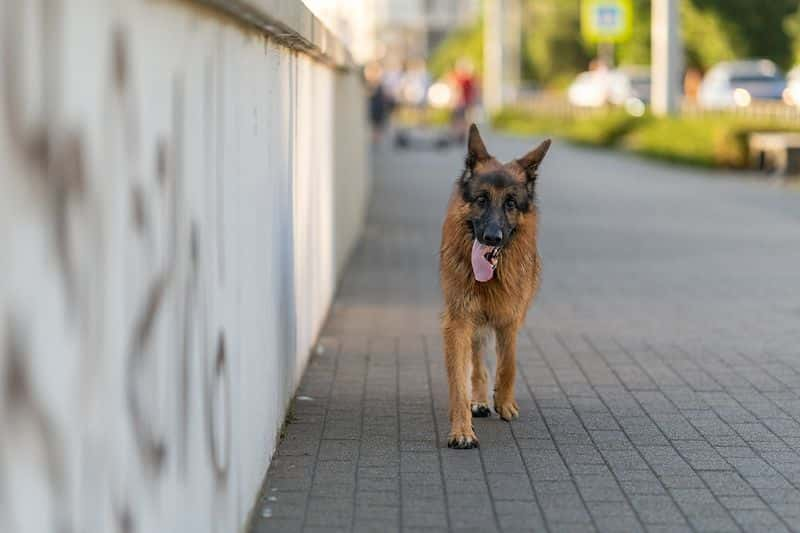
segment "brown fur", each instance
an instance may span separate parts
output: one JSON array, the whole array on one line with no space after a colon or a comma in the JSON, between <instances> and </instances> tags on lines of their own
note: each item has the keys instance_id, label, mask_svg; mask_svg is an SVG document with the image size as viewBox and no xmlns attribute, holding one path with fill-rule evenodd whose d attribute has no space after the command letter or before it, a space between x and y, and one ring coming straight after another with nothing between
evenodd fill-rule
<instances>
[{"instance_id":1,"label":"brown fur","mask_svg":"<svg viewBox=\"0 0 800 533\"><path fill-rule=\"evenodd\" d=\"M519 184L530 183L531 203L527 211L514 213L516 228L510 239L503 247L493 279L484 283L475 281L471 265L472 233L470 223L473 207L462 195L463 176L452 194L443 226L440 256L440 274L445 303L442 325L449 390L451 430L447 445L459 448L478 447L478 440L473 430L471 417L488 415L488 373L483 361L483 348L486 334L491 328L496 332L497 370L495 378L494 407L503 420L510 420L518 416L518 407L514 397L516 336L539 285L540 262L537 250L537 213L533 199L535 172L549 145L549 140L521 159L502 164L487 153L474 124L471 129L467 165L473 180L488 172L505 172ZM502 189L493 186L489 193L492 197L504 194ZM470 365L472 391L468 390Z\"/></svg>"}]
</instances>

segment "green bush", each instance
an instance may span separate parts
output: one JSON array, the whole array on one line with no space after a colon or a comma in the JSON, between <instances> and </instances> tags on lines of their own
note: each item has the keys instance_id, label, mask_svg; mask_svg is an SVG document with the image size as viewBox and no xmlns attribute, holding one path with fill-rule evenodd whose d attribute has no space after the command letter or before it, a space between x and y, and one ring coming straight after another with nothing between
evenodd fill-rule
<instances>
[{"instance_id":1,"label":"green bush","mask_svg":"<svg viewBox=\"0 0 800 533\"><path fill-rule=\"evenodd\" d=\"M567 113L559 114L550 114L541 110L533 110L520 107L511 107L503 110L493 116L492 122L494 127L505 132L521 135L533 135L548 134L558 136L580 144L599 146L612 146L622 137L634 128L637 123L647 119L634 117L621 110L590 112L578 116Z\"/></svg>"},{"instance_id":2,"label":"green bush","mask_svg":"<svg viewBox=\"0 0 800 533\"><path fill-rule=\"evenodd\" d=\"M748 156L748 140L751 133L774 131L800 131L800 124L791 122L739 116L723 113L711 115L659 118L648 115L638 118L633 117L621 110L608 110L593 112L558 112L548 113L541 109L535 110L515 107L504 109L493 117L493 127L505 132L521 135L553 135L578 144L606 147L617 147L633 153L669 161L707 167L745 168L749 165Z\"/></svg>"}]
</instances>

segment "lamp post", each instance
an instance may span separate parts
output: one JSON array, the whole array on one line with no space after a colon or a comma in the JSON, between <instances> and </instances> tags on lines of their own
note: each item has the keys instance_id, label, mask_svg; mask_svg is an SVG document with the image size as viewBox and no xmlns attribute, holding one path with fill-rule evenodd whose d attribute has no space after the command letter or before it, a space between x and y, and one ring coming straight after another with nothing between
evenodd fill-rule
<instances>
[{"instance_id":1,"label":"lamp post","mask_svg":"<svg viewBox=\"0 0 800 533\"><path fill-rule=\"evenodd\" d=\"M483 100L486 110L490 113L498 110L507 102L515 98L520 78L521 16L520 0L492 0L484 2L484 48L483 53L484 61L482 85Z\"/></svg>"},{"instance_id":2,"label":"lamp post","mask_svg":"<svg viewBox=\"0 0 800 533\"><path fill-rule=\"evenodd\" d=\"M672 115L677 113L679 109L681 89L682 51L680 36L679 0L652 0L652 24L651 29L652 47L651 99L653 113L657 115Z\"/></svg>"}]
</instances>

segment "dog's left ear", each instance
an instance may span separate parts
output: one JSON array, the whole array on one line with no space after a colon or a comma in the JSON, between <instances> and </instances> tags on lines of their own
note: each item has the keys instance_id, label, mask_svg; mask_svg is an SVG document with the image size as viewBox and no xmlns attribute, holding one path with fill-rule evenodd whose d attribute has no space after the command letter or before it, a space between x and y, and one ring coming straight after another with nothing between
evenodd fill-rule
<instances>
[{"instance_id":1,"label":"dog's left ear","mask_svg":"<svg viewBox=\"0 0 800 533\"><path fill-rule=\"evenodd\" d=\"M474 170L475 164L481 161L487 160L491 158L491 156L488 152L478 130L477 126L473 122L469 129L467 145L467 149L466 166L469 171Z\"/></svg>"},{"instance_id":2,"label":"dog's left ear","mask_svg":"<svg viewBox=\"0 0 800 533\"><path fill-rule=\"evenodd\" d=\"M546 139L536 148L517 160L518 164L522 167L526 175L526 179L530 183L534 182L536 178L539 165L545 156L551 144L551 139Z\"/></svg>"}]
</instances>

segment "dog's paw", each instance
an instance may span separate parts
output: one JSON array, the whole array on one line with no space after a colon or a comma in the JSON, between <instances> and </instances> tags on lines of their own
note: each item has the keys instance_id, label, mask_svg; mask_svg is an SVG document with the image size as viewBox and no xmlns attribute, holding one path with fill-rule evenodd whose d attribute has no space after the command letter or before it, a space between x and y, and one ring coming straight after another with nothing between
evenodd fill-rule
<instances>
[{"instance_id":1,"label":"dog's paw","mask_svg":"<svg viewBox=\"0 0 800 533\"><path fill-rule=\"evenodd\" d=\"M481 418L490 416L491 411L489 407L488 403L482 402L471 402L471 408L472 416Z\"/></svg>"},{"instance_id":2,"label":"dog's paw","mask_svg":"<svg viewBox=\"0 0 800 533\"><path fill-rule=\"evenodd\" d=\"M502 420L509 421L518 418L519 414L519 408L517 403L513 399L503 402L495 403L495 410L500 416Z\"/></svg>"},{"instance_id":3,"label":"dog's paw","mask_svg":"<svg viewBox=\"0 0 800 533\"><path fill-rule=\"evenodd\" d=\"M449 448L460 449L470 449L479 447L479 442L474 432L470 430L469 432L454 432L449 435L447 444Z\"/></svg>"}]
</instances>

